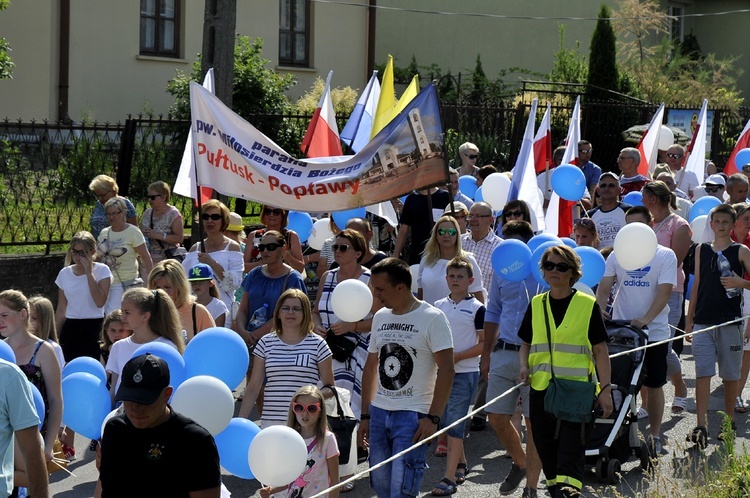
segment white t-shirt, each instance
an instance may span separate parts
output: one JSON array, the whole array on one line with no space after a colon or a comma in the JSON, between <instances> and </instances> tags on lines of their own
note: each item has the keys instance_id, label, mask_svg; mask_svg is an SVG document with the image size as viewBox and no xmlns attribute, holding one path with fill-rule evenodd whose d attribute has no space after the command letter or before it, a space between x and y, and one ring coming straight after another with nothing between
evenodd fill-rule
<instances>
[{"instance_id":1,"label":"white t-shirt","mask_svg":"<svg viewBox=\"0 0 750 498\"><path fill-rule=\"evenodd\" d=\"M402 315L395 315L391 309L383 308L374 314L368 352L378 354L378 375L377 390L371 404L384 410L393 411L405 410L428 414L432 402L437 374L437 367L433 353L453 348L451 329L444 312L422 301L416 309Z\"/></svg>"},{"instance_id":2,"label":"white t-shirt","mask_svg":"<svg viewBox=\"0 0 750 498\"><path fill-rule=\"evenodd\" d=\"M137 343L133 341L132 336L130 336L117 341L112 344L109 357L106 366L106 371L117 375L117 383L115 387L115 394L119 388L122 370L124 366L131 358L134 352L145 343ZM160 336L153 342L160 342L177 348L173 342L165 337Z\"/></svg>"},{"instance_id":3,"label":"white t-shirt","mask_svg":"<svg viewBox=\"0 0 750 498\"><path fill-rule=\"evenodd\" d=\"M66 318L71 319L79 319L104 318L104 307L98 307L94 301L89 288L87 276L85 274L78 276L73 273L73 265L62 268L54 282L63 292L67 301L66 314ZM105 279L109 279L111 284L113 277L110 268L104 264L95 262L93 264L92 273L96 281L100 282Z\"/></svg>"},{"instance_id":4,"label":"white t-shirt","mask_svg":"<svg viewBox=\"0 0 750 498\"><path fill-rule=\"evenodd\" d=\"M697 176L693 171L689 171L683 168L676 172L672 172L674 176L676 187L689 195L689 193L701 184Z\"/></svg>"},{"instance_id":5,"label":"white t-shirt","mask_svg":"<svg viewBox=\"0 0 750 498\"><path fill-rule=\"evenodd\" d=\"M438 300L444 298L451 293L446 280L446 272L447 266L450 260L446 259L440 259L432 266L426 266L423 257L419 265L418 284L418 288L422 288L422 299L428 303L433 305ZM474 293L479 292L483 290L483 277L481 269L472 253L466 253L465 256L472 263L474 281L469 288L469 292Z\"/></svg>"},{"instance_id":6,"label":"white t-shirt","mask_svg":"<svg viewBox=\"0 0 750 498\"><path fill-rule=\"evenodd\" d=\"M605 277L615 276L617 288L612 317L617 320L628 320L641 317L647 312L656 297L658 285L665 284L676 285L677 261L675 254L672 250L657 244L657 251L651 262L642 268L631 271L624 270L618 263L614 252L610 254L606 261ZM671 336L668 322L669 306L665 305L661 312L647 325L649 341L653 342L667 339Z\"/></svg>"},{"instance_id":7,"label":"white t-shirt","mask_svg":"<svg viewBox=\"0 0 750 498\"><path fill-rule=\"evenodd\" d=\"M61 346L53 340L49 339L46 341L52 346L54 350L62 371L66 364Z\"/></svg>"},{"instance_id":8,"label":"white t-shirt","mask_svg":"<svg viewBox=\"0 0 750 498\"><path fill-rule=\"evenodd\" d=\"M608 247L613 246L615 238L620 229L626 224L625 216L626 210L633 206L627 204L619 203L614 209L606 212L599 207L593 209L588 212L589 217L595 222L599 235L600 241L599 250Z\"/></svg>"},{"instance_id":9,"label":"white t-shirt","mask_svg":"<svg viewBox=\"0 0 750 498\"><path fill-rule=\"evenodd\" d=\"M455 353L466 351L479 343L477 332L484 329L485 309L484 305L474 297L468 297L458 302L454 302L449 296L437 301L434 306L444 312L451 328ZM481 355L470 358L466 358L454 364L455 373L479 372L480 359Z\"/></svg>"},{"instance_id":10,"label":"white t-shirt","mask_svg":"<svg viewBox=\"0 0 750 498\"><path fill-rule=\"evenodd\" d=\"M209 312L215 321L219 317L223 315L228 315L229 311L226 305L223 301L219 299L214 297L206 306ZM228 321L225 321L225 325L229 324L231 318L230 316Z\"/></svg>"}]
</instances>

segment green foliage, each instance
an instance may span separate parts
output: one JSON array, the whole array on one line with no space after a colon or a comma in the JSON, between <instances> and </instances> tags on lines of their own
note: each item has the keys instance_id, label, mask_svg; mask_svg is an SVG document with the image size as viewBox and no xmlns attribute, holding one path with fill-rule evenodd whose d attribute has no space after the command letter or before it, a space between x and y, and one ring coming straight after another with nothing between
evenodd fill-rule
<instances>
[{"instance_id":1,"label":"green foliage","mask_svg":"<svg viewBox=\"0 0 750 498\"><path fill-rule=\"evenodd\" d=\"M337 115L347 115L351 113L358 100L358 91L348 86L343 88L331 88L331 95L334 111ZM314 83L312 88L305 93L295 104L295 111L299 114L313 114L319 102L325 87L325 82L322 78L318 77Z\"/></svg>"},{"instance_id":2,"label":"green foliage","mask_svg":"<svg viewBox=\"0 0 750 498\"><path fill-rule=\"evenodd\" d=\"M5 38L0 38L0 79L7 79L12 78L12 70L15 65L9 55L11 49L10 45ZM0 11L7 9L10 4L10 0L0 0Z\"/></svg>"},{"instance_id":3,"label":"green foliage","mask_svg":"<svg viewBox=\"0 0 750 498\"><path fill-rule=\"evenodd\" d=\"M555 82L578 83L586 83L588 78L588 65L585 55L581 54L580 47L580 42L576 42L576 47L573 49L566 49L564 44L565 36L565 26L560 24L559 29L560 44L558 50L554 55L554 63L553 68L548 77L550 81Z\"/></svg>"},{"instance_id":4,"label":"green foliage","mask_svg":"<svg viewBox=\"0 0 750 498\"><path fill-rule=\"evenodd\" d=\"M479 104L488 95L491 84L484 72L480 55L477 55L475 70L472 73L472 84L469 96L469 101L472 103Z\"/></svg>"},{"instance_id":5,"label":"green foliage","mask_svg":"<svg viewBox=\"0 0 750 498\"><path fill-rule=\"evenodd\" d=\"M598 88L620 91L616 57L616 37L610 21L611 11L606 5L602 4L599 11L597 24L591 39L590 47L587 83ZM595 88L589 88L589 95L598 98L607 98L608 94Z\"/></svg>"},{"instance_id":6,"label":"green foliage","mask_svg":"<svg viewBox=\"0 0 750 498\"><path fill-rule=\"evenodd\" d=\"M687 56L690 60L699 60L702 56L701 49L696 36L691 29L689 34L685 35L683 40L678 43L679 50L681 55Z\"/></svg>"},{"instance_id":7,"label":"green foliage","mask_svg":"<svg viewBox=\"0 0 750 498\"><path fill-rule=\"evenodd\" d=\"M285 92L297 82L293 75L281 75L268 67L269 60L262 58L263 39L259 38L252 39L246 36L237 36L234 57L235 61L232 104L233 110L242 117L252 122L251 117L256 114L282 114L290 112L292 105ZM170 108L170 115L177 119L189 119L190 114L189 91L189 81L201 81L201 60L200 53L193 67L190 76L181 71L177 71L177 76L168 82L167 91L175 98L175 102Z\"/></svg>"}]
</instances>

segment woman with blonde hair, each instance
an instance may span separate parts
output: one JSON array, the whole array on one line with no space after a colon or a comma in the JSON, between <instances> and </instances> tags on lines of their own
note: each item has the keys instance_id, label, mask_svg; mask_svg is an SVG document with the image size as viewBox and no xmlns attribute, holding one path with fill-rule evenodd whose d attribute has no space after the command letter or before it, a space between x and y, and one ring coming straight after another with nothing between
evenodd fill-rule
<instances>
[{"instance_id":1,"label":"woman with blonde hair","mask_svg":"<svg viewBox=\"0 0 750 498\"><path fill-rule=\"evenodd\" d=\"M143 212L140 225L142 232L147 239L148 250L154 264L164 259L179 256L179 250L184 258L185 249L181 247L184 237L184 223L182 215L177 208L169 204L171 189L168 184L162 181L157 181L148 186L147 196L150 207Z\"/></svg>"},{"instance_id":2,"label":"woman with blonde hair","mask_svg":"<svg viewBox=\"0 0 750 498\"><path fill-rule=\"evenodd\" d=\"M482 272L472 253L467 252L462 249L460 233L460 227L456 219L449 215L443 215L434 225L420 262L417 283L418 287L417 298L425 301L432 305L438 300L448 296L450 292L445 276L448 262L455 257L465 257L472 265L474 276L474 281L469 287L469 292L473 293L480 302L485 302L484 293L482 286Z\"/></svg>"},{"instance_id":3,"label":"woman with blonde hair","mask_svg":"<svg viewBox=\"0 0 750 498\"><path fill-rule=\"evenodd\" d=\"M105 203L111 199L119 196L119 188L115 180L107 175L102 174L95 177L89 185L89 188L94 194L97 199L90 221L93 236L97 238L103 229L111 224L106 216ZM137 226L137 215L136 210L131 201L124 197L120 197L125 203L126 207L125 209L126 213L125 218L127 223Z\"/></svg>"},{"instance_id":4,"label":"woman with blonde hair","mask_svg":"<svg viewBox=\"0 0 750 498\"><path fill-rule=\"evenodd\" d=\"M158 263L150 273L148 279L148 289L161 289L169 296L177 309L182 327L182 339L186 345L195 335L201 331L215 326L215 322L206 307L196 302L195 296L191 293L190 286L184 269L178 261L171 259L167 259Z\"/></svg>"},{"instance_id":5,"label":"woman with blonde hair","mask_svg":"<svg viewBox=\"0 0 750 498\"><path fill-rule=\"evenodd\" d=\"M334 385L331 351L325 340L313 332L313 324L310 301L304 291L297 289L289 289L282 294L276 304L272 318L273 328L272 333L262 336L253 350L253 362L252 373L239 412L239 417L248 418L261 388L265 385L265 394L261 420L261 427L286 424L290 402L296 391L304 385L313 384ZM324 388L327 398L333 395L330 389ZM303 363L297 360L302 357L307 358Z\"/></svg>"},{"instance_id":6,"label":"woman with blonde hair","mask_svg":"<svg viewBox=\"0 0 750 498\"><path fill-rule=\"evenodd\" d=\"M54 349L62 370L66 363L61 346L60 346L55 324L55 312L54 307L51 301L45 297L41 296L33 296L28 299L30 311L29 317L30 331L36 336L43 340L47 341Z\"/></svg>"},{"instance_id":7,"label":"woman with blonde hair","mask_svg":"<svg viewBox=\"0 0 750 498\"><path fill-rule=\"evenodd\" d=\"M578 246L587 246L599 249L600 241L599 235L594 221L590 218L582 218L574 221L573 228L573 238Z\"/></svg>"}]
</instances>

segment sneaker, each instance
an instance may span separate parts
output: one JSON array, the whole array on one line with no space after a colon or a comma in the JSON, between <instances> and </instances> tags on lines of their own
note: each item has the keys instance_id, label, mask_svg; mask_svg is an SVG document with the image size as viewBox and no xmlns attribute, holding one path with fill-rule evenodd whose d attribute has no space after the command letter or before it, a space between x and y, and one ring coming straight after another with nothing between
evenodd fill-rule
<instances>
[{"instance_id":1,"label":"sneaker","mask_svg":"<svg viewBox=\"0 0 750 498\"><path fill-rule=\"evenodd\" d=\"M655 458L659 457L662 453L662 442L660 437L656 437L649 435L647 439L647 445L649 452L651 458Z\"/></svg>"},{"instance_id":2,"label":"sneaker","mask_svg":"<svg viewBox=\"0 0 750 498\"><path fill-rule=\"evenodd\" d=\"M537 498L537 491L538 490L526 487L523 490L522 494L522 498Z\"/></svg>"},{"instance_id":3,"label":"sneaker","mask_svg":"<svg viewBox=\"0 0 750 498\"><path fill-rule=\"evenodd\" d=\"M637 416L638 420L640 420L648 418L648 414L647 410L642 407L640 408L639 408L637 412Z\"/></svg>"},{"instance_id":4,"label":"sneaker","mask_svg":"<svg viewBox=\"0 0 750 498\"><path fill-rule=\"evenodd\" d=\"M687 436L686 441L691 442L695 444L701 449L705 449L707 445L708 435L707 430L705 426L696 426L691 433Z\"/></svg>"},{"instance_id":5,"label":"sneaker","mask_svg":"<svg viewBox=\"0 0 750 498\"><path fill-rule=\"evenodd\" d=\"M477 416L473 416L470 425L470 431L482 431L486 429L487 422L485 417Z\"/></svg>"},{"instance_id":6,"label":"sneaker","mask_svg":"<svg viewBox=\"0 0 750 498\"><path fill-rule=\"evenodd\" d=\"M736 403L734 409L735 413L745 413L749 410L748 409L745 405L744 401L741 397L737 396L736 399Z\"/></svg>"},{"instance_id":7,"label":"sneaker","mask_svg":"<svg viewBox=\"0 0 750 498\"><path fill-rule=\"evenodd\" d=\"M96 451L98 444L98 440L92 440L89 446L89 451Z\"/></svg>"},{"instance_id":8,"label":"sneaker","mask_svg":"<svg viewBox=\"0 0 750 498\"><path fill-rule=\"evenodd\" d=\"M64 457L69 461L74 461L76 458L76 452L74 447L71 447L64 444L62 444L62 448Z\"/></svg>"},{"instance_id":9,"label":"sneaker","mask_svg":"<svg viewBox=\"0 0 750 498\"><path fill-rule=\"evenodd\" d=\"M510 494L518 487L521 482L526 476L527 471L518 467L517 465L513 463L509 472L505 479L502 483L499 490L502 495L506 495Z\"/></svg>"}]
</instances>

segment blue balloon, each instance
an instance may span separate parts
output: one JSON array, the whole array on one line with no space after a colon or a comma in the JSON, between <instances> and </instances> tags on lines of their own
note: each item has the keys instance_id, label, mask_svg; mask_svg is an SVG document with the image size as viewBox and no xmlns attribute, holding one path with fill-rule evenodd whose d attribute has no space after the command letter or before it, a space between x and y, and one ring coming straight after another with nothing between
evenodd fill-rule
<instances>
[{"instance_id":1,"label":"blue balloon","mask_svg":"<svg viewBox=\"0 0 750 498\"><path fill-rule=\"evenodd\" d=\"M46 407L42 396L39 390L33 383L29 382L36 411L40 421L39 426L38 425L40 431L43 427L46 411Z\"/></svg>"},{"instance_id":2,"label":"blue balloon","mask_svg":"<svg viewBox=\"0 0 750 498\"><path fill-rule=\"evenodd\" d=\"M743 166L750 163L750 148L743 148L736 154L735 159L735 164L738 171L741 171Z\"/></svg>"},{"instance_id":3,"label":"blue balloon","mask_svg":"<svg viewBox=\"0 0 750 498\"><path fill-rule=\"evenodd\" d=\"M0 359L3 359L11 363L16 363L16 357L14 352L10 345L4 340L0 340Z\"/></svg>"},{"instance_id":4,"label":"blue balloon","mask_svg":"<svg viewBox=\"0 0 750 498\"><path fill-rule=\"evenodd\" d=\"M474 198L474 196L478 188L476 178L471 175L463 175L458 178L459 186L459 190L465 195L470 198Z\"/></svg>"},{"instance_id":5,"label":"blue balloon","mask_svg":"<svg viewBox=\"0 0 750 498\"><path fill-rule=\"evenodd\" d=\"M261 430L257 424L247 419L235 417L231 419L227 427L220 433L214 436L220 458L221 466L230 473L238 477L245 479L254 479L254 475L250 469L248 455L250 445L255 437Z\"/></svg>"},{"instance_id":6,"label":"blue balloon","mask_svg":"<svg viewBox=\"0 0 750 498\"><path fill-rule=\"evenodd\" d=\"M562 240L562 242L567 246L574 249L578 246L576 242L572 238L568 237L564 237L560 239Z\"/></svg>"},{"instance_id":7,"label":"blue balloon","mask_svg":"<svg viewBox=\"0 0 750 498\"><path fill-rule=\"evenodd\" d=\"M104 367L101 362L93 358L86 356L82 356L74 359L67 363L66 364L62 371L62 379L65 379L70 374L78 372L85 372L94 375L106 384L107 380L107 375Z\"/></svg>"},{"instance_id":8,"label":"blue balloon","mask_svg":"<svg viewBox=\"0 0 750 498\"><path fill-rule=\"evenodd\" d=\"M721 204L721 202L718 198L711 196L707 195L696 200L691 208L689 214L689 218L688 220L691 224L693 220L699 216L704 215L709 215L711 210L715 207Z\"/></svg>"},{"instance_id":9,"label":"blue balloon","mask_svg":"<svg viewBox=\"0 0 750 498\"><path fill-rule=\"evenodd\" d=\"M630 192L621 199L624 204L628 204L632 206L643 206L642 197L642 192Z\"/></svg>"},{"instance_id":10,"label":"blue balloon","mask_svg":"<svg viewBox=\"0 0 750 498\"><path fill-rule=\"evenodd\" d=\"M513 239L509 239L501 242L493 251L491 257L492 267L497 275L505 280L517 282L526 278L531 270L530 263L532 253L528 246L519 240Z\"/></svg>"},{"instance_id":11,"label":"blue balloon","mask_svg":"<svg viewBox=\"0 0 750 498\"><path fill-rule=\"evenodd\" d=\"M479 202L484 201L482 191L482 186L478 187L474 194L474 198L472 199L476 202Z\"/></svg>"},{"instance_id":12,"label":"blue balloon","mask_svg":"<svg viewBox=\"0 0 750 498\"><path fill-rule=\"evenodd\" d=\"M532 237L527 243L528 246L532 253L543 243L552 241L557 242L562 242L560 238L554 235L547 233L542 233Z\"/></svg>"},{"instance_id":13,"label":"blue balloon","mask_svg":"<svg viewBox=\"0 0 750 498\"><path fill-rule=\"evenodd\" d=\"M406 201L407 195L405 195L399 198L399 199L403 205Z\"/></svg>"},{"instance_id":14,"label":"blue balloon","mask_svg":"<svg viewBox=\"0 0 750 498\"><path fill-rule=\"evenodd\" d=\"M299 237L301 244L308 240L312 232L314 223L311 216L307 213L296 211L290 211L288 215L286 228L295 231Z\"/></svg>"},{"instance_id":15,"label":"blue balloon","mask_svg":"<svg viewBox=\"0 0 750 498\"><path fill-rule=\"evenodd\" d=\"M540 267L541 259L545 251L550 247L561 245L562 243L559 239L555 241L546 241L541 244L533 251L530 264L531 266L531 273L539 284L544 288L548 288L549 286L546 281L545 281Z\"/></svg>"},{"instance_id":16,"label":"blue balloon","mask_svg":"<svg viewBox=\"0 0 750 498\"><path fill-rule=\"evenodd\" d=\"M152 341L138 347L131 356L131 358L145 354L150 353L161 358L167 363L170 374L170 384L175 391L179 386L185 380L186 376L185 360L179 352L174 346L162 342Z\"/></svg>"},{"instance_id":17,"label":"blue balloon","mask_svg":"<svg viewBox=\"0 0 750 498\"><path fill-rule=\"evenodd\" d=\"M557 195L563 199L570 201L578 201L583 197L586 187L586 180L582 170L577 166L569 164L564 164L553 169L550 179L552 188Z\"/></svg>"},{"instance_id":18,"label":"blue balloon","mask_svg":"<svg viewBox=\"0 0 750 498\"><path fill-rule=\"evenodd\" d=\"M245 343L235 331L225 327L214 327L199 332L188 344L184 353L186 372L186 379L201 375L207 375L217 378L222 381L232 390L239 386L246 374L249 363L249 354Z\"/></svg>"},{"instance_id":19,"label":"blue balloon","mask_svg":"<svg viewBox=\"0 0 750 498\"><path fill-rule=\"evenodd\" d=\"M333 212L331 216L335 224L342 230L345 228L347 222L352 218L365 218L366 214L366 207L357 208L341 211Z\"/></svg>"},{"instance_id":20,"label":"blue balloon","mask_svg":"<svg viewBox=\"0 0 750 498\"><path fill-rule=\"evenodd\" d=\"M64 401L62 421L73 430L87 438L97 440L101 438L101 430L104 419L111 412L111 400L109 392L106 387L106 383L91 373L83 372L75 372L62 379L62 392Z\"/></svg>"},{"instance_id":21,"label":"blue balloon","mask_svg":"<svg viewBox=\"0 0 750 498\"><path fill-rule=\"evenodd\" d=\"M597 286L604 275L606 263L604 258L598 250L592 247L580 246L574 249L581 260L581 264L582 276L579 281L591 287Z\"/></svg>"}]
</instances>

